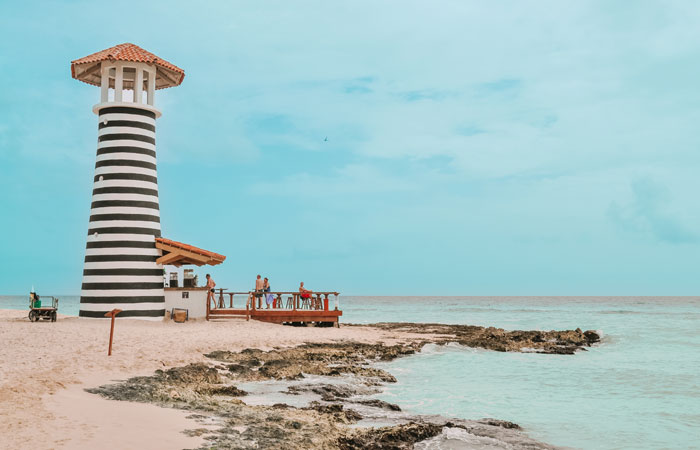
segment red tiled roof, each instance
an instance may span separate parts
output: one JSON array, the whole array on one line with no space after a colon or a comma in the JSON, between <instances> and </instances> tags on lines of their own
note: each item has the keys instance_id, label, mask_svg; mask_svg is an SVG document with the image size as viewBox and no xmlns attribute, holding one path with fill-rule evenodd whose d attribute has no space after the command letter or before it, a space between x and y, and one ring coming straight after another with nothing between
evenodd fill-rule
<instances>
[{"instance_id":1,"label":"red tiled roof","mask_svg":"<svg viewBox=\"0 0 700 450\"><path fill-rule=\"evenodd\" d=\"M157 248L160 248L169 253L179 253L178 250L182 250L181 257L167 263L170 264L177 265L186 264L193 264L200 265L204 264L215 265L222 263L226 258L226 256L190 245L164 238L160 237L155 239ZM195 262L192 255L188 258L188 253L193 253L205 257L204 260L197 258Z\"/></svg>"},{"instance_id":2,"label":"red tiled roof","mask_svg":"<svg viewBox=\"0 0 700 450\"><path fill-rule=\"evenodd\" d=\"M185 74L184 70L165 60L131 43L124 43L89 55L71 62L71 71L72 77L86 83L99 86L101 74L91 71L95 65L103 61L120 61L141 62L155 65L157 69L156 82L156 89L160 89L180 85L184 79Z\"/></svg>"}]
</instances>

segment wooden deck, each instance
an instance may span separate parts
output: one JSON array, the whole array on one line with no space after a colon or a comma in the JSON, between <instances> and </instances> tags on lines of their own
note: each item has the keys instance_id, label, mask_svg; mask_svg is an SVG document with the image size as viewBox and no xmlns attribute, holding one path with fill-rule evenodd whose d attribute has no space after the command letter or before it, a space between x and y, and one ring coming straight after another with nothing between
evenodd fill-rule
<instances>
[{"instance_id":1,"label":"wooden deck","mask_svg":"<svg viewBox=\"0 0 700 450\"><path fill-rule=\"evenodd\" d=\"M338 308L338 292L314 292L310 298L302 298L298 292L271 292L267 293L243 292L228 292L224 289L217 289L216 298L217 305L207 304L207 320L216 319L243 318L273 323L299 325L332 325L339 326L339 318L343 313ZM241 304L237 309L234 304L234 298L237 294L241 299ZM272 300L268 305L265 299L267 295L272 295ZM330 302L334 301L335 305L331 307ZM229 296L227 304L225 296ZM328 297L334 295L334 300Z\"/></svg>"}]
</instances>

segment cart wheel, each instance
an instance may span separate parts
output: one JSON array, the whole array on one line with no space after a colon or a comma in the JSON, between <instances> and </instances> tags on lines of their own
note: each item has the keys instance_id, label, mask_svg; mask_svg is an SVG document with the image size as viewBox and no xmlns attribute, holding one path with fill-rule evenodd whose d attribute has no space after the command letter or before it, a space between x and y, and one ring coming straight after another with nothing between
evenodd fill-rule
<instances>
[{"instance_id":1,"label":"cart wheel","mask_svg":"<svg viewBox=\"0 0 700 450\"><path fill-rule=\"evenodd\" d=\"M55 322L57 317L57 315L56 311L53 311L51 314L51 322Z\"/></svg>"},{"instance_id":2,"label":"cart wheel","mask_svg":"<svg viewBox=\"0 0 700 450\"><path fill-rule=\"evenodd\" d=\"M38 315L36 311L32 310L29 313L29 319L31 322L35 322L38 321Z\"/></svg>"}]
</instances>

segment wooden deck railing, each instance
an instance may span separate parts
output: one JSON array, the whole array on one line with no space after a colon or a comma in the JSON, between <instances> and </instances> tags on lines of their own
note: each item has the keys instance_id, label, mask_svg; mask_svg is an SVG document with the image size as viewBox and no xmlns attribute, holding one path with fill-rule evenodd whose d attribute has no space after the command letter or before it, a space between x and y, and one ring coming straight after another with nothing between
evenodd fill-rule
<instances>
[{"instance_id":1,"label":"wooden deck railing","mask_svg":"<svg viewBox=\"0 0 700 450\"><path fill-rule=\"evenodd\" d=\"M238 292L232 292L223 288L215 289L215 295L214 304L209 300L207 304L207 317L209 317L211 311L228 309L239 311L245 309L247 318L249 317L250 313L256 310L284 310L288 311L319 310L330 310L331 308L329 296L334 296L334 309L339 311L339 293L330 291L314 292L309 293L309 297L302 297L302 293L295 291L255 292L256 291ZM236 295L245 299L245 304L238 305L233 301ZM227 305L225 296L229 296ZM269 303L267 302L268 296L271 296Z\"/></svg>"}]
</instances>

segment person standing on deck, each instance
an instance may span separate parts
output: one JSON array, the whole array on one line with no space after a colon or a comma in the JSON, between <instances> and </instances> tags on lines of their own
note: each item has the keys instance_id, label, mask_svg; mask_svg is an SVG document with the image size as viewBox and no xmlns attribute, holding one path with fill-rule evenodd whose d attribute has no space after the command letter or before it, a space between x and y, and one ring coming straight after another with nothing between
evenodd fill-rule
<instances>
[{"instance_id":1,"label":"person standing on deck","mask_svg":"<svg viewBox=\"0 0 700 450\"><path fill-rule=\"evenodd\" d=\"M267 277L264 278L263 287L263 291L267 294L265 295L266 305L267 309L269 309L272 301L273 295L268 293L272 290L271 289L269 281Z\"/></svg>"},{"instance_id":2,"label":"person standing on deck","mask_svg":"<svg viewBox=\"0 0 700 450\"><path fill-rule=\"evenodd\" d=\"M255 297L257 300L258 304L258 308L260 308L261 304L262 293L264 289L264 282L262 279L260 274L258 274L256 279L255 286Z\"/></svg>"},{"instance_id":3,"label":"person standing on deck","mask_svg":"<svg viewBox=\"0 0 700 450\"><path fill-rule=\"evenodd\" d=\"M207 297L208 304L210 304L209 302L213 300L214 304L214 308L216 308L217 307L214 293L216 284L210 274L206 274L206 277L207 281L206 286L208 290Z\"/></svg>"}]
</instances>

